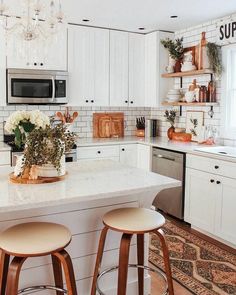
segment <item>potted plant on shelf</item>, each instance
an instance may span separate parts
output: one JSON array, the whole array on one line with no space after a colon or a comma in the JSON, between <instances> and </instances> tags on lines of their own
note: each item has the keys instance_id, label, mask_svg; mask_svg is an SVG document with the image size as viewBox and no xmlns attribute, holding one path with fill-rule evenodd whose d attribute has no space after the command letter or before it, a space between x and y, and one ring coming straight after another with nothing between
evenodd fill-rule
<instances>
[{"instance_id":1,"label":"potted plant on shelf","mask_svg":"<svg viewBox=\"0 0 236 295\"><path fill-rule=\"evenodd\" d=\"M209 58L209 63L210 67L213 71L214 74L217 79L220 79L221 75L222 75L223 69L221 53L221 47L218 45L214 43L208 42L206 45L208 60Z\"/></svg>"},{"instance_id":2,"label":"potted plant on shelf","mask_svg":"<svg viewBox=\"0 0 236 295\"><path fill-rule=\"evenodd\" d=\"M175 133L175 126L174 128L175 120L177 115L177 111L175 110L166 110L164 116L167 119L165 120L171 124L171 127L168 129L167 134L168 137L171 141L174 131Z\"/></svg>"},{"instance_id":3,"label":"potted plant on shelf","mask_svg":"<svg viewBox=\"0 0 236 295\"><path fill-rule=\"evenodd\" d=\"M137 128L136 132L136 136L139 137L145 137L145 117L139 117L141 118L136 118L136 128Z\"/></svg>"},{"instance_id":4,"label":"potted plant on shelf","mask_svg":"<svg viewBox=\"0 0 236 295\"><path fill-rule=\"evenodd\" d=\"M176 72L180 72L181 70L181 63L183 56L184 51L183 44L183 37L181 38L177 38L176 40L172 40L168 38L164 40L161 40L161 44L169 51L169 55L175 62L174 71Z\"/></svg>"}]
</instances>

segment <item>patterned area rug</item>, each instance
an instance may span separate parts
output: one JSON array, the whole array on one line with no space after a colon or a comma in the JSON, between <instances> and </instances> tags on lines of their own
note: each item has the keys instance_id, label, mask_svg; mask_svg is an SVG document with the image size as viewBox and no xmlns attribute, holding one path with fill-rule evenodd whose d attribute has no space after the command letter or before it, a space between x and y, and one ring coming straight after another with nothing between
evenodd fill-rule
<instances>
[{"instance_id":1,"label":"patterned area rug","mask_svg":"<svg viewBox=\"0 0 236 295\"><path fill-rule=\"evenodd\" d=\"M236 256L220 248L177 226L168 220L163 229L166 234L170 254L173 278L194 294L199 295L221 295L232 294L236 295ZM152 264L164 270L164 266L158 238L153 234L151 237L149 260Z\"/></svg>"}]
</instances>

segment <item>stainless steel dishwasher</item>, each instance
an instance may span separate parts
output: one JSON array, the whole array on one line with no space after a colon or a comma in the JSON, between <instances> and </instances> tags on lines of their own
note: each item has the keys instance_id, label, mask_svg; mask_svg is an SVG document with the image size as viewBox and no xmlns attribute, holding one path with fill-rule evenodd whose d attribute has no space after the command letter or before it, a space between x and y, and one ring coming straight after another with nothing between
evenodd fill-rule
<instances>
[{"instance_id":1,"label":"stainless steel dishwasher","mask_svg":"<svg viewBox=\"0 0 236 295\"><path fill-rule=\"evenodd\" d=\"M157 148L153 148L152 161L152 171L161 175L167 176L179 180L183 182L181 187L166 189L160 192L156 197L153 204L156 208L162 210L162 211L183 220L184 212L184 189L185 167L185 154L180 152L175 152L163 149Z\"/></svg>"}]
</instances>

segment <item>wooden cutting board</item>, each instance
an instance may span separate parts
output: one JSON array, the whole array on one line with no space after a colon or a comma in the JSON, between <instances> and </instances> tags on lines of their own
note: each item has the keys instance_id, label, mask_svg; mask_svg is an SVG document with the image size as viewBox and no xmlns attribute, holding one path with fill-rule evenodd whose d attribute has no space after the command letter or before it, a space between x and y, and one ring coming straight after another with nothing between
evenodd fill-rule
<instances>
[{"instance_id":1,"label":"wooden cutting board","mask_svg":"<svg viewBox=\"0 0 236 295\"><path fill-rule=\"evenodd\" d=\"M103 138L120 137L124 137L124 113L94 113L93 116L93 137L96 138Z\"/></svg>"}]
</instances>

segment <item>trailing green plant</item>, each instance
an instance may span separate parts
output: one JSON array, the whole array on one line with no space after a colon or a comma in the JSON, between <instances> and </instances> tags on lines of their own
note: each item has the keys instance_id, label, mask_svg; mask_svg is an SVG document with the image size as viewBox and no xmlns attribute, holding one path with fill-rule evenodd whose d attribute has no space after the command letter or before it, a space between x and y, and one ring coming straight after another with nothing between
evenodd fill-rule
<instances>
[{"instance_id":1,"label":"trailing green plant","mask_svg":"<svg viewBox=\"0 0 236 295\"><path fill-rule=\"evenodd\" d=\"M161 43L169 52L170 57L177 61L178 60L182 59L183 57L184 50L183 45L183 37L181 38L177 38L176 40L172 40L168 38L164 40L161 40Z\"/></svg>"},{"instance_id":2,"label":"trailing green plant","mask_svg":"<svg viewBox=\"0 0 236 295\"><path fill-rule=\"evenodd\" d=\"M60 173L61 165L61 159L64 153L71 149L75 142L75 135L67 130L63 124L59 124L53 127L47 125L45 129L40 128L32 130L27 137L26 142L24 153L24 159L23 170L29 168L33 165L37 165L41 166L47 164L52 164Z\"/></svg>"},{"instance_id":3,"label":"trailing green plant","mask_svg":"<svg viewBox=\"0 0 236 295\"><path fill-rule=\"evenodd\" d=\"M176 117L177 117L177 111L175 110L166 110L164 116L166 119L166 121L170 123L172 127L174 126Z\"/></svg>"},{"instance_id":4,"label":"trailing green plant","mask_svg":"<svg viewBox=\"0 0 236 295\"><path fill-rule=\"evenodd\" d=\"M222 74L223 70L222 60L221 51L221 47L218 45L214 43L209 42L206 44L207 52L207 53L209 61L210 66L217 77L220 78Z\"/></svg>"}]
</instances>

